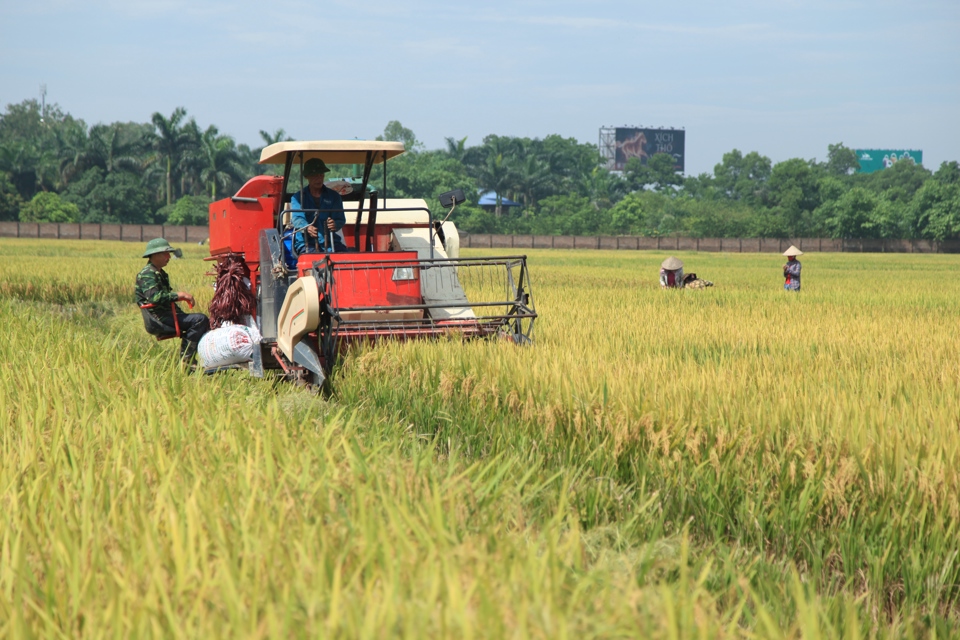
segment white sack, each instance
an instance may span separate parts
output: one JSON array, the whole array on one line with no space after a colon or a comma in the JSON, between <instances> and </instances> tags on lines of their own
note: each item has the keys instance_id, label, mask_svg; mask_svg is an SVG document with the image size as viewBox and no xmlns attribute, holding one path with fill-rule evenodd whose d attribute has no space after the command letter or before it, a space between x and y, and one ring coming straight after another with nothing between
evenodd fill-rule
<instances>
[{"instance_id":1,"label":"white sack","mask_svg":"<svg viewBox=\"0 0 960 640\"><path fill-rule=\"evenodd\" d=\"M225 323L223 327L207 332L201 339L198 346L198 355L203 369L209 369L222 366L247 362L252 359L253 351L261 341L261 336L258 330L254 327L230 324Z\"/></svg>"}]
</instances>

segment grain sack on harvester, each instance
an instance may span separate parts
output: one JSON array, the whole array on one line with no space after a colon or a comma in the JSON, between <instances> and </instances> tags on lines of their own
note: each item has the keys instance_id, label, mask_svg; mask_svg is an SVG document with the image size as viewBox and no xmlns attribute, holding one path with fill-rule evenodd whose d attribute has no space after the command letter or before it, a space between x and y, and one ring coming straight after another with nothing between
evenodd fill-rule
<instances>
[{"instance_id":1,"label":"grain sack on harvester","mask_svg":"<svg viewBox=\"0 0 960 640\"><path fill-rule=\"evenodd\" d=\"M290 379L320 386L330 374L340 354L351 345L387 339L423 339L453 334L467 339L500 337L522 345L530 342L536 313L531 294L525 256L459 258L459 234L449 215L465 198L460 190L440 195L446 216L436 220L423 199L385 199L370 182L374 167L379 166L385 194L388 160L405 152L402 143L382 141L292 141L273 144L262 150L260 164L283 165L283 176L254 176L234 196L210 204L210 260L217 260L219 275L239 267L248 273L254 301L253 316L262 339L249 367L254 375L263 375L263 369L279 369ZM326 221L337 213L332 209L301 208L307 188L303 169L306 163L346 177L327 181L342 197L345 222L334 237ZM240 316L237 292L218 288L213 302L226 308L223 317ZM323 233L322 250L311 249L309 241ZM321 205L331 199L316 196Z\"/></svg>"}]
</instances>

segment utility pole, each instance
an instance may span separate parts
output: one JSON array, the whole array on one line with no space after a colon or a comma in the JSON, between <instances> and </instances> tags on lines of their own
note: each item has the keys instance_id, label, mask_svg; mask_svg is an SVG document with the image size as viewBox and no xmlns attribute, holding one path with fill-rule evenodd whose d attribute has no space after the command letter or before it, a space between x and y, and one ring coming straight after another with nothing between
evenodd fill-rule
<instances>
[{"instance_id":1,"label":"utility pole","mask_svg":"<svg viewBox=\"0 0 960 640\"><path fill-rule=\"evenodd\" d=\"M40 122L43 123L44 121L46 111L45 110L45 99L47 92L47 88L45 83L40 84L41 111L40 114Z\"/></svg>"}]
</instances>

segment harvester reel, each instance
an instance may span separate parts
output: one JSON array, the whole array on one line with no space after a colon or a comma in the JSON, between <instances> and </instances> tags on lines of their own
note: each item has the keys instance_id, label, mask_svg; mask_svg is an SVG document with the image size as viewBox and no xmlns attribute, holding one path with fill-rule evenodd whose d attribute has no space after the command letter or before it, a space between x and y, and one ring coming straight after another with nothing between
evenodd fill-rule
<instances>
[{"instance_id":1,"label":"harvester reel","mask_svg":"<svg viewBox=\"0 0 960 640\"><path fill-rule=\"evenodd\" d=\"M317 338L320 354L324 359L324 368L328 377L332 372L338 355L339 343L335 321L339 322L340 318L335 308L334 293L333 265L327 262L324 266L314 265L313 274L318 286L320 294L320 319L317 331Z\"/></svg>"},{"instance_id":2,"label":"harvester reel","mask_svg":"<svg viewBox=\"0 0 960 640\"><path fill-rule=\"evenodd\" d=\"M529 286L527 278L525 261L508 261L505 266L508 285L514 296L513 308L506 314L510 317L505 326L501 327L501 335L519 345L532 345L533 318L529 317L532 313L535 318L535 313L530 306L530 292L524 289ZM518 280L514 276L514 269L518 270Z\"/></svg>"}]
</instances>

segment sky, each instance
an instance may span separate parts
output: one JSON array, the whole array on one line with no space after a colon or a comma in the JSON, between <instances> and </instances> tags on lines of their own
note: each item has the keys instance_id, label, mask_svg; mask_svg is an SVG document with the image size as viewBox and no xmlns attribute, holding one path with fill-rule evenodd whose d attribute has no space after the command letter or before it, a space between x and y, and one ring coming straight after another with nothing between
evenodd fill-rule
<instances>
[{"instance_id":1,"label":"sky","mask_svg":"<svg viewBox=\"0 0 960 640\"><path fill-rule=\"evenodd\" d=\"M87 122L149 121L155 111L168 116L180 105L204 128L211 124L251 147L263 146L259 131L283 129L294 139L373 139L393 119L412 130L427 149L443 148L448 137L479 145L487 134L534 137L557 134L596 144L600 127L626 125L685 128L687 175L710 172L728 150L757 151L776 162L795 157L825 159L828 144L841 142L852 148L922 149L925 166L935 169L944 161L960 159L960 0L929 1L765 0L676 0L672 2L536 0L441 1L169 0L0 0L0 107L38 97L41 83L47 85L46 101Z\"/></svg>"}]
</instances>

